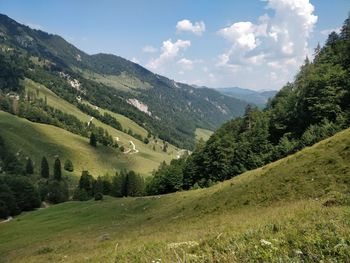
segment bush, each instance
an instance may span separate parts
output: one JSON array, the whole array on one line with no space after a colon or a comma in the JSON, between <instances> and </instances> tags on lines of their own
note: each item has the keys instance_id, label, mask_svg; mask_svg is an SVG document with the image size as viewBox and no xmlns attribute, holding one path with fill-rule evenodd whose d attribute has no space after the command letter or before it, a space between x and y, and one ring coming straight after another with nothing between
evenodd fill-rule
<instances>
[{"instance_id":1,"label":"bush","mask_svg":"<svg viewBox=\"0 0 350 263\"><path fill-rule=\"evenodd\" d=\"M72 161L68 159L68 160L65 161L64 165L64 169L67 171L72 172L74 171L74 167Z\"/></svg>"},{"instance_id":2,"label":"bush","mask_svg":"<svg viewBox=\"0 0 350 263\"><path fill-rule=\"evenodd\" d=\"M50 202L51 203L55 204L65 202L69 199L68 184L64 181L51 180L48 184L48 190L46 198L46 200Z\"/></svg>"},{"instance_id":3,"label":"bush","mask_svg":"<svg viewBox=\"0 0 350 263\"><path fill-rule=\"evenodd\" d=\"M96 193L94 197L95 199L95 201L103 200L103 194L99 192L97 193Z\"/></svg>"},{"instance_id":4,"label":"bush","mask_svg":"<svg viewBox=\"0 0 350 263\"><path fill-rule=\"evenodd\" d=\"M73 196L73 200L80 201L86 201L90 199L90 197L85 189L83 189L77 188L74 193Z\"/></svg>"}]
</instances>

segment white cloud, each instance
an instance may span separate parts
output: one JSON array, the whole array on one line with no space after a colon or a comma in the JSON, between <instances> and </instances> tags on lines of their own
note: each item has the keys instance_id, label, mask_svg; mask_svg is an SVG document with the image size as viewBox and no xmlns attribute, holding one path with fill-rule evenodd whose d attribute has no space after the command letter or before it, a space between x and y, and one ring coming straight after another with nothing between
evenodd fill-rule
<instances>
[{"instance_id":1,"label":"white cloud","mask_svg":"<svg viewBox=\"0 0 350 263\"><path fill-rule=\"evenodd\" d=\"M180 39L173 43L171 39L167 39L169 40L164 41L161 49L161 53L159 57L151 60L148 64L147 66L152 69L158 69L163 66L166 62L171 61L176 57L178 56L180 51L185 49L191 46L191 42L188 40L182 40Z\"/></svg>"},{"instance_id":2,"label":"white cloud","mask_svg":"<svg viewBox=\"0 0 350 263\"><path fill-rule=\"evenodd\" d=\"M321 30L320 33L325 36L329 36L328 35L333 32L340 33L341 29L341 27L337 28L334 28Z\"/></svg>"},{"instance_id":3,"label":"white cloud","mask_svg":"<svg viewBox=\"0 0 350 263\"><path fill-rule=\"evenodd\" d=\"M142 50L144 53L155 53L159 50L158 49L150 45L147 45L143 47Z\"/></svg>"},{"instance_id":4,"label":"white cloud","mask_svg":"<svg viewBox=\"0 0 350 263\"><path fill-rule=\"evenodd\" d=\"M271 16L265 15L261 16L256 24L249 21L237 22L227 27L220 29L217 33L231 44L227 51L219 55L217 66L222 67L226 67L231 72L239 72L240 76L244 76L240 73L254 70L254 75L262 77L267 75L266 83L273 86L281 83L281 81L289 81L293 76L305 57L309 52L308 41L317 21L317 16L314 15L314 6L307 0L266 0L266 8L274 11ZM274 74L269 74L272 68ZM273 84L267 81L275 81Z\"/></svg>"},{"instance_id":5,"label":"white cloud","mask_svg":"<svg viewBox=\"0 0 350 263\"><path fill-rule=\"evenodd\" d=\"M178 21L176 27L178 33L183 32L189 32L199 36L203 34L204 33L206 29L205 27L205 23L202 21L197 22L193 23L189 20L185 19L184 20Z\"/></svg>"},{"instance_id":6,"label":"white cloud","mask_svg":"<svg viewBox=\"0 0 350 263\"><path fill-rule=\"evenodd\" d=\"M257 27L250 22L239 22L233 24L229 27L224 28L220 30L219 31L218 33L226 39L238 46L245 49L251 50L257 47L258 45L255 33L255 28Z\"/></svg>"},{"instance_id":7,"label":"white cloud","mask_svg":"<svg viewBox=\"0 0 350 263\"><path fill-rule=\"evenodd\" d=\"M178 59L177 64L181 65L183 69L190 70L194 69L193 68L194 62L192 60L184 58L183 58L179 60Z\"/></svg>"},{"instance_id":8,"label":"white cloud","mask_svg":"<svg viewBox=\"0 0 350 263\"><path fill-rule=\"evenodd\" d=\"M194 60L192 60L185 58L181 58L181 59L177 61L177 64L181 66L183 70L192 70L194 68L195 64L203 63L203 60L198 59Z\"/></svg>"}]
</instances>

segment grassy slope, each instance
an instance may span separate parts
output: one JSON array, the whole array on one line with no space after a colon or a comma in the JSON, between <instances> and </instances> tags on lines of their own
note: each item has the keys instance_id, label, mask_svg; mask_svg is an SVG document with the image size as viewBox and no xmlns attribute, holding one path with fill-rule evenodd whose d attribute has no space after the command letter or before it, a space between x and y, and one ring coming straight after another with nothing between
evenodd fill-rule
<instances>
[{"instance_id":1,"label":"grassy slope","mask_svg":"<svg viewBox=\"0 0 350 263\"><path fill-rule=\"evenodd\" d=\"M130 129L135 133L140 135L144 138L147 137L148 133L147 130L142 127L135 122L128 118L123 115L104 109L98 108L98 111L102 114L107 113L111 115L118 120L121 124L124 130L126 129L126 130ZM82 102L85 103L92 107L96 109L96 106L86 101Z\"/></svg>"},{"instance_id":2,"label":"grassy slope","mask_svg":"<svg viewBox=\"0 0 350 263\"><path fill-rule=\"evenodd\" d=\"M202 140L207 141L213 133L213 131L208 130L200 128L197 128L195 132L197 142L198 141L201 139L204 139Z\"/></svg>"},{"instance_id":3,"label":"grassy slope","mask_svg":"<svg viewBox=\"0 0 350 263\"><path fill-rule=\"evenodd\" d=\"M76 71L80 72L85 78L96 81L96 82L109 86L118 90L125 91L131 91L141 89L148 89L153 87L148 83L140 80L134 76L131 76L125 73L123 73L119 75L113 75L99 74L91 71L85 70L76 69Z\"/></svg>"},{"instance_id":4,"label":"grassy slope","mask_svg":"<svg viewBox=\"0 0 350 263\"><path fill-rule=\"evenodd\" d=\"M11 222L0 225L0 257L5 262L55 262L59 261L70 262L150 262L159 258L164 262L283 262L320 261L329 262L335 259L344 262L350 262L350 210L348 205L350 186L350 128L310 148L259 169L245 173L233 179L209 188L154 197L117 199L107 198L101 202L70 202L19 216ZM327 199L329 204L337 204L333 206L323 206Z\"/></svg>"},{"instance_id":5,"label":"grassy slope","mask_svg":"<svg viewBox=\"0 0 350 263\"><path fill-rule=\"evenodd\" d=\"M169 145L167 153L163 153L161 145L161 141L159 139L156 145L155 151L153 150L153 146L156 142L153 141L147 145L131 136L113 128L103 123L98 120L94 119L93 122L96 126L106 129L114 138L119 137L118 145L123 145L127 149L131 147L128 141L133 141L137 149L141 152L131 155L120 156L122 162L127 162L131 164L129 169L134 169L145 174L149 174L154 169L156 169L163 160L168 162L172 159L176 157L178 151L176 147ZM60 98L55 94L44 86L34 82L26 78L25 83L26 89L36 92L37 88L39 91L39 97L45 97L46 95L48 105L73 115L82 121L88 122L91 117L81 111L75 106ZM130 120L128 123L129 126L142 131L142 128ZM128 121L124 120L124 125Z\"/></svg>"},{"instance_id":6,"label":"grassy slope","mask_svg":"<svg viewBox=\"0 0 350 263\"><path fill-rule=\"evenodd\" d=\"M101 175L107 172L111 173L122 168L132 169L145 175L149 174L152 170L158 166L159 162L158 158L165 158L162 156L157 157L155 154L152 155L144 153L130 155L121 153L120 151L100 145L95 149L90 146L87 139L71 133L59 128L49 125L34 123L7 113L0 111L0 134L10 145L12 149L16 152L20 151L22 156L29 156L33 158L36 163L40 163L41 156L45 155L52 161L57 154L63 160L70 158L76 167L74 174L80 176L82 170L87 168L94 176Z\"/></svg>"}]
</instances>

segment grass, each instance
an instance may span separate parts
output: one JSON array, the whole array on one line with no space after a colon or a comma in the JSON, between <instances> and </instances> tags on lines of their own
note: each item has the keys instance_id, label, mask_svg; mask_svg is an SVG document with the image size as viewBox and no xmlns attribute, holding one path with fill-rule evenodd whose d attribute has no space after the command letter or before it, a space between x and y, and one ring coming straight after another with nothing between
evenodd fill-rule
<instances>
[{"instance_id":1,"label":"grass","mask_svg":"<svg viewBox=\"0 0 350 263\"><path fill-rule=\"evenodd\" d=\"M129 135L101 122L98 120L94 119L93 122L96 126L104 128L114 139L119 138L118 144L125 147L127 149L131 147L129 142L133 141L139 151L139 153L131 155L124 155L119 156L120 162L124 164L122 167L134 170L145 175L149 175L154 169L158 168L159 164L163 161L169 162L176 157L179 150L174 145L169 145L167 153L162 152L162 143L161 139L153 140L148 144L142 142ZM43 98L46 97L48 105L67 113L74 115L80 120L87 123L91 117L81 111L77 107L62 99L44 86L29 79L25 79L25 85L26 89L34 92L39 91L39 97ZM119 119L125 128L129 127L136 132L137 131L142 134L146 134L145 130L129 119L119 114ZM114 114L114 116L118 116L118 114ZM104 108L99 110L104 111Z\"/></svg>"},{"instance_id":2,"label":"grass","mask_svg":"<svg viewBox=\"0 0 350 263\"><path fill-rule=\"evenodd\" d=\"M350 262L350 210L349 206L350 180L350 130L346 130L298 153L255 170L247 172L232 179L209 188L158 196L139 198L124 198L118 199L107 197L102 202L70 202L23 214L6 224L0 224L0 258L5 262L155 262L159 259L163 262L334 262Z\"/></svg>"},{"instance_id":3,"label":"grass","mask_svg":"<svg viewBox=\"0 0 350 263\"><path fill-rule=\"evenodd\" d=\"M208 130L200 128L197 128L195 132L197 142L198 141L201 139L205 141L207 141L213 133L213 131Z\"/></svg>"},{"instance_id":4,"label":"grass","mask_svg":"<svg viewBox=\"0 0 350 263\"><path fill-rule=\"evenodd\" d=\"M146 176L150 174L152 170L158 167L160 160L166 160L170 159L170 155L143 152L131 155L122 153L118 150L100 145L96 148L90 147L88 139L71 133L60 128L49 125L34 123L7 113L0 111L0 135L8 142L11 149L15 152L19 152L22 157L30 156L39 165L41 157L46 155L52 163L55 156L59 156L62 160L71 159L75 167L75 171L73 175L81 175L81 171L86 169L95 176L102 175L106 173L114 174L116 170L124 168L133 170Z\"/></svg>"},{"instance_id":5,"label":"grass","mask_svg":"<svg viewBox=\"0 0 350 263\"><path fill-rule=\"evenodd\" d=\"M144 82L133 76L127 74L123 72L122 74L118 75L112 75L100 74L86 70L75 69L78 71L86 78L97 82L121 91L134 91L148 89L152 88L151 84Z\"/></svg>"},{"instance_id":6,"label":"grass","mask_svg":"<svg viewBox=\"0 0 350 263\"><path fill-rule=\"evenodd\" d=\"M121 124L124 130L131 130L135 133L140 135L144 138L146 138L148 134L147 130L142 127L130 119L126 117L125 116L105 109L97 108L100 113L102 114L107 113L111 115L118 120ZM82 102L85 103L92 107L96 109L96 106L86 101Z\"/></svg>"}]
</instances>

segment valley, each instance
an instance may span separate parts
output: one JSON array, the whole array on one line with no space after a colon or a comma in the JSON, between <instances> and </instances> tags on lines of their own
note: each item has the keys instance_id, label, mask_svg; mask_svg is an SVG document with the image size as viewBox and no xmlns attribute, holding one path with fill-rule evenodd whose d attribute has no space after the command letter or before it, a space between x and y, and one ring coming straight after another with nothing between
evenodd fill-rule
<instances>
[{"instance_id":1,"label":"valley","mask_svg":"<svg viewBox=\"0 0 350 263\"><path fill-rule=\"evenodd\" d=\"M205 258L215 262L230 262L255 260L274 261L281 257L287 260L330 260L334 255L345 260L349 258L346 241L349 237L349 220L346 219L349 212L348 185L350 178L349 167L350 159L350 130L346 130L314 146L276 162L241 175L207 189L194 190L161 196L154 196L139 198L107 198L101 202L92 201L84 202L69 202L21 215L8 223L0 225L0 256L8 259L3 262L41 262L66 260L70 262L90 261L147 262L158 259L167 262L177 257L184 261L201 262ZM314 246L314 242L328 242L329 246L325 247ZM20 233L28 238L15 239ZM206 221L206 229L201 226L203 221Z\"/></svg>"},{"instance_id":2,"label":"valley","mask_svg":"<svg viewBox=\"0 0 350 263\"><path fill-rule=\"evenodd\" d=\"M327 262L350 262L350 14L343 22L326 20L334 10L342 10L339 0L331 5L310 0L290 1L268 0L258 4L235 2L216 4L204 1L189 13L205 17L207 25L202 21L179 20L176 16L193 2L172 2L166 9L153 3L137 2L138 11L126 12L133 4L115 1L80 3L57 2L33 3L28 7L24 1L14 0L3 6L45 22L45 27L23 22L0 13L0 263L93 262L144 263ZM234 11L246 20L217 28L223 21L235 21L227 14ZM65 18L57 22L53 11L64 10ZM64 37L46 32L58 26ZM264 13L252 20L253 8ZM329 15L318 9L324 5L328 7ZM127 59L101 50L123 54ZM32 10L44 10L42 17ZM311 43L319 43L311 53ZM205 6L213 18L206 17ZM165 18L155 25L153 19ZM75 23L67 7L74 12ZM172 34L164 34L171 26ZM162 38L161 46L154 45ZM326 25L333 30L318 27ZM318 16L323 18L317 25Z\"/></svg>"}]
</instances>

